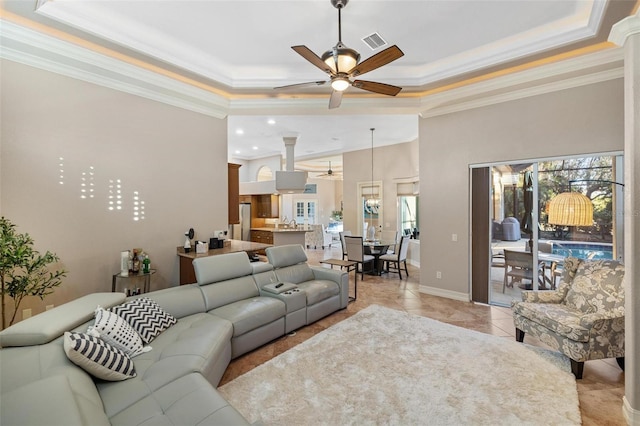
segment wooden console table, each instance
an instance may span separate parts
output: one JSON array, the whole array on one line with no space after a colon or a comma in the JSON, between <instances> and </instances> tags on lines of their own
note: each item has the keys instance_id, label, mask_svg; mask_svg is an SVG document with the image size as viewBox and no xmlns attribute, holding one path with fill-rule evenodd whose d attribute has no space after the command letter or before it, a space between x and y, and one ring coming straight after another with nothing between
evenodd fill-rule
<instances>
[{"instance_id":1,"label":"wooden console table","mask_svg":"<svg viewBox=\"0 0 640 426\"><path fill-rule=\"evenodd\" d=\"M196 281L195 272L192 263L194 259L198 258L243 251L248 253L250 255L255 252L259 251L271 246L270 244L265 244L239 240L227 240L231 243L223 248L211 249L206 253L196 253L193 247L189 253L186 254L183 247L177 247L177 254L179 257L180 265L180 285L195 283Z\"/></svg>"}]
</instances>

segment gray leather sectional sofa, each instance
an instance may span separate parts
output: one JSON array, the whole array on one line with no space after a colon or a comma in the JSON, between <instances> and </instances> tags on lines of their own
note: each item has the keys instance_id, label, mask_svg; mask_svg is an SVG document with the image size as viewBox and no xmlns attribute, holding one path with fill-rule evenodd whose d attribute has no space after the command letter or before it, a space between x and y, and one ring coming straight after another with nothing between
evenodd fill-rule
<instances>
[{"instance_id":1,"label":"gray leather sectional sofa","mask_svg":"<svg viewBox=\"0 0 640 426\"><path fill-rule=\"evenodd\" d=\"M13 325L0 333L0 425L234 425L248 422L215 390L230 360L348 305L348 277L345 272L309 266L302 245L267 248L268 263L250 263L245 252L194 259L197 283L147 293L136 297L148 297L179 321L151 341L152 350L133 357L137 377L121 381L106 381L94 378L67 358L63 348L64 331L85 332L91 324L97 305L107 309L125 302L124 293L98 293L85 296Z\"/></svg>"}]
</instances>

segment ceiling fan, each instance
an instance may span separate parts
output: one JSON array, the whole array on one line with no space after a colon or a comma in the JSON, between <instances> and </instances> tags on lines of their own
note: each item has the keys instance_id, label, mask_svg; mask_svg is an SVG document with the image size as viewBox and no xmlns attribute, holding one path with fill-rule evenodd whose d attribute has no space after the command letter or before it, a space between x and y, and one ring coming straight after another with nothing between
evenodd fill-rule
<instances>
[{"instance_id":1,"label":"ceiling fan","mask_svg":"<svg viewBox=\"0 0 640 426\"><path fill-rule=\"evenodd\" d=\"M381 67L405 55L396 45L390 47L372 56L360 63L360 54L342 43L341 36L341 11L347 4L349 0L330 0L332 5L338 9L338 43L320 57L304 45L293 46L291 48L312 64L319 68L330 76L329 81L317 81L277 87L274 89L279 89L309 86L319 86L330 82L333 90L329 102L329 110L340 106L343 92L350 86L376 93L392 96L396 95L403 89L400 87L382 83L363 80L352 80L353 78Z\"/></svg>"},{"instance_id":2,"label":"ceiling fan","mask_svg":"<svg viewBox=\"0 0 640 426\"><path fill-rule=\"evenodd\" d=\"M334 177L338 177L340 176L339 173L334 172L331 167L331 161L329 161L329 167L326 173L324 173L317 176L320 177L330 177L328 178Z\"/></svg>"}]
</instances>

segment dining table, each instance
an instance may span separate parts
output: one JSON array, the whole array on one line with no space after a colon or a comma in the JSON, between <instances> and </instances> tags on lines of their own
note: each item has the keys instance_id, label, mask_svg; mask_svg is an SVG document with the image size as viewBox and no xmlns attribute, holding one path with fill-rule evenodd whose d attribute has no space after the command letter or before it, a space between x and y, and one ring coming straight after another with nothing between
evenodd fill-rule
<instances>
[{"instance_id":1,"label":"dining table","mask_svg":"<svg viewBox=\"0 0 640 426\"><path fill-rule=\"evenodd\" d=\"M382 275L383 269L380 260L380 256L386 254L390 246L393 246L397 243L393 240L377 240L379 239L371 240L365 239L363 242L364 249L364 253L370 255L374 256L374 266L371 273L375 275Z\"/></svg>"}]
</instances>

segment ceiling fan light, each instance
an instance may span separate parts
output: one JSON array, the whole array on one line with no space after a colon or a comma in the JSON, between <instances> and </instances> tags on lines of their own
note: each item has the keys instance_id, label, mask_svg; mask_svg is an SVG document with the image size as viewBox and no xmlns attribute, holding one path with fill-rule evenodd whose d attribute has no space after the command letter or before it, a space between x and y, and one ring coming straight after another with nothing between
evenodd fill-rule
<instances>
[{"instance_id":1,"label":"ceiling fan light","mask_svg":"<svg viewBox=\"0 0 640 426\"><path fill-rule=\"evenodd\" d=\"M360 56L358 52L343 45L339 45L324 53L321 59L327 64L334 73L347 73L355 67L358 63ZM334 57L334 49L337 53L337 62Z\"/></svg>"},{"instance_id":2,"label":"ceiling fan light","mask_svg":"<svg viewBox=\"0 0 640 426\"><path fill-rule=\"evenodd\" d=\"M338 77L338 78L333 79L331 83L331 87L335 90L341 92L345 90L349 87L350 83L348 79L342 77Z\"/></svg>"}]
</instances>

